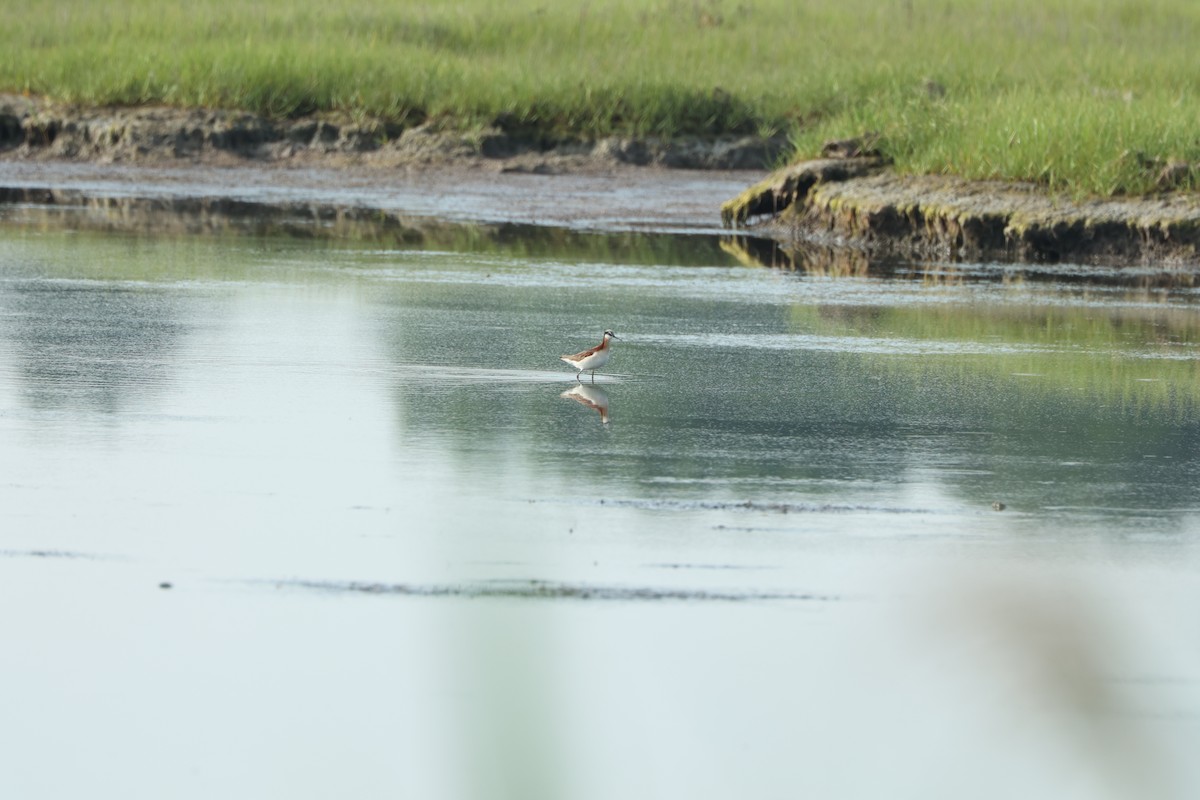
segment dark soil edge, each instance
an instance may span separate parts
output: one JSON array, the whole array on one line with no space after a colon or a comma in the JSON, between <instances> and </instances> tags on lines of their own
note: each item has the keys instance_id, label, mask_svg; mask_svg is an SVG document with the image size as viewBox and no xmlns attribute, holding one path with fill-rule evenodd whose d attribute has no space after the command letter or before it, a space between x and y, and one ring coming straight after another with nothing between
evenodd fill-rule
<instances>
[{"instance_id":1,"label":"dark soil edge","mask_svg":"<svg viewBox=\"0 0 1200 800\"><path fill-rule=\"evenodd\" d=\"M91 108L60 104L45 98L0 94L0 159L60 159L117 163L160 164L181 161L222 164L245 160L266 163L306 166L366 165L390 168L434 167L473 161L492 162L501 170L550 174L625 165L717 170L766 169L783 161L789 146L785 137L744 136L659 138L615 136L593 140L571 139L552 140L496 125L468 131L443 129L434 121L408 126L383 120L327 112L288 119L275 119L237 111L161 107Z\"/></svg>"},{"instance_id":2,"label":"dark soil edge","mask_svg":"<svg viewBox=\"0 0 1200 800\"><path fill-rule=\"evenodd\" d=\"M861 251L870 257L1051 263L1151 264L1193 267L1200 265L1200 197L1175 191L1151 197L1073 201L1024 184L972 181L946 176L897 175L881 157L851 155L799 163L778 171L722 206L722 218L728 227L753 226L753 230L797 249L812 245ZM410 127L346 115L324 114L281 120L233 111L158 107L83 108L20 95L0 95L0 159L30 161L58 160L137 165L187 164L392 169L419 169L471 165L501 172L571 174L634 166L716 170L768 169L788 152L786 139L750 137L658 139L615 136L593 141L528 139L496 127L464 132L443 130L428 122Z\"/></svg>"},{"instance_id":3,"label":"dark soil edge","mask_svg":"<svg viewBox=\"0 0 1200 800\"><path fill-rule=\"evenodd\" d=\"M990 260L1031 263L1200 266L1200 197L1175 192L1146 197L1077 201L1053 195L1032 185L989 181L970 181L947 176L908 176L896 174L882 158L867 158L808 160L780 170L721 206L726 227L752 226L756 232L770 235L797 249L811 245L857 248L872 257L949 260Z\"/></svg>"}]
</instances>

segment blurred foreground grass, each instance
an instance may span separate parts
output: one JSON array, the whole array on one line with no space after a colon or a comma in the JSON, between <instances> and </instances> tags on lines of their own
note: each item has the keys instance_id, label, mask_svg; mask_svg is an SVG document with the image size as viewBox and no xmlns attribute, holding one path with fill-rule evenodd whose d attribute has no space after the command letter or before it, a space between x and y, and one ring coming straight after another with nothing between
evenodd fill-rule
<instances>
[{"instance_id":1,"label":"blurred foreground grass","mask_svg":"<svg viewBox=\"0 0 1200 800\"><path fill-rule=\"evenodd\" d=\"M149 104L234 108L281 116L332 109L405 123L434 120L455 128L498 124L518 134L556 138L626 133L643 135L787 133L802 156L815 154L823 141L876 130L901 171L1030 180L1080 195L1152 191L1160 168L1169 160L1200 161L1200 113L1195 76L1195 44L1200 38L1200 5L1188 0L694 0L601 0L555 3L537 0L430 2L355 0L334 4L312 0L195 0L183 5L146 0L58 0L53 4L7 3L0 32L0 89L41 94L83 104ZM1200 182L1193 169L1182 184L1194 189Z\"/></svg>"}]
</instances>

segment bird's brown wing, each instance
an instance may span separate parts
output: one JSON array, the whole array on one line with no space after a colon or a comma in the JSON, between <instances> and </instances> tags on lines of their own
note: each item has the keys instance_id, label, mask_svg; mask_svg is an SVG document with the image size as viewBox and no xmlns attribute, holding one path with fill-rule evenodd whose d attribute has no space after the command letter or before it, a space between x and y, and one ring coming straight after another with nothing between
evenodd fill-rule
<instances>
[{"instance_id":1,"label":"bird's brown wing","mask_svg":"<svg viewBox=\"0 0 1200 800\"><path fill-rule=\"evenodd\" d=\"M580 360L594 354L602 349L603 345L599 345L590 349L571 355L560 356L561 358L575 360Z\"/></svg>"}]
</instances>

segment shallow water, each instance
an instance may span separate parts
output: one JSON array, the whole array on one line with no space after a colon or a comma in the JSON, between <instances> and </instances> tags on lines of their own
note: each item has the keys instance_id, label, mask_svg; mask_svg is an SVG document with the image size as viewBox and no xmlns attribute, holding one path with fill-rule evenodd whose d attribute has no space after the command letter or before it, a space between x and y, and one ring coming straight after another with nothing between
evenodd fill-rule
<instances>
[{"instance_id":1,"label":"shallow water","mask_svg":"<svg viewBox=\"0 0 1200 800\"><path fill-rule=\"evenodd\" d=\"M844 277L747 266L712 236L460 230L404 243L226 235L153 237L19 224L0 230L0 631L0 673L23 691L6 698L0 748L21 754L19 795L297 796L406 791L420 797L881 795L883 788L951 796L1187 796L1200 774L1187 752L1200 742L1200 640L1184 620L1197 605L1200 522L1200 291L1128 278L1080 282L1077 271L909 265ZM605 327L622 337L607 371L582 385L556 356L594 345Z\"/></svg>"}]
</instances>

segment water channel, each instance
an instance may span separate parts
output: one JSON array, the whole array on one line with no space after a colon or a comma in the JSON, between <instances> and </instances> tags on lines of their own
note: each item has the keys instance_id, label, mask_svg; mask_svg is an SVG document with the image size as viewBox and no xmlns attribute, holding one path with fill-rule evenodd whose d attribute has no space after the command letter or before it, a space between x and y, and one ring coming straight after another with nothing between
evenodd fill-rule
<instances>
[{"instance_id":1,"label":"water channel","mask_svg":"<svg viewBox=\"0 0 1200 800\"><path fill-rule=\"evenodd\" d=\"M597 229L502 223L370 224L315 235L306 224L220 228L96 224L96 209L12 206L0 212L0 670L0 743L17 796L434 797L1188 797L1200 786L1200 641L1192 618L1200 593L1200 288L1156 270L866 262L820 270L754 256L756 246L704 231ZM606 327L621 337L609 367L582 383L557 356L595 345Z\"/></svg>"}]
</instances>

